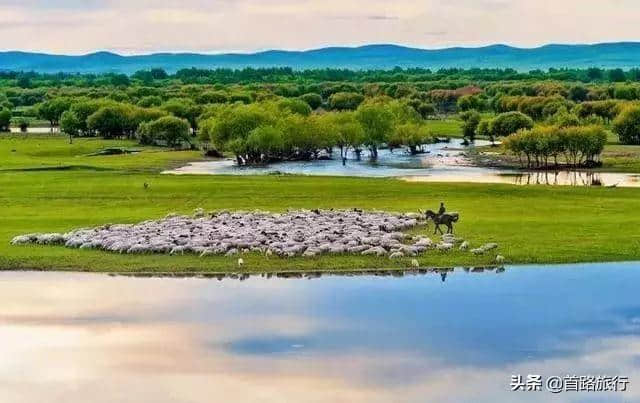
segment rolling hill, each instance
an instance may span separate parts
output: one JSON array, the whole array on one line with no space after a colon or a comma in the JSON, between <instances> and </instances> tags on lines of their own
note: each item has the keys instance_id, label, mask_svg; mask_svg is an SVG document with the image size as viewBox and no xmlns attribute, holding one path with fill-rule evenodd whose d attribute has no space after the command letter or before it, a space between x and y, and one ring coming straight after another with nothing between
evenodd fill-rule
<instances>
[{"instance_id":1,"label":"rolling hill","mask_svg":"<svg viewBox=\"0 0 640 403\"><path fill-rule=\"evenodd\" d=\"M540 68L559 67L583 67L627 68L640 66L640 42L620 42L588 45L548 45L536 48L519 48L503 45L496 45L474 48L421 49L392 45L370 45L358 47L330 47L305 51L288 51L274 50L248 54L232 53L226 54L160 53L146 55L124 56L108 52L100 52L79 56L59 55L13 51L0 53L0 70L51 72L115 72L132 73L138 70L159 67L171 72L184 68L228 68L288 66L297 69L323 68L376 69L390 69L394 67L421 67L434 69L453 67L467 68L472 67L508 67L523 71Z\"/></svg>"}]
</instances>

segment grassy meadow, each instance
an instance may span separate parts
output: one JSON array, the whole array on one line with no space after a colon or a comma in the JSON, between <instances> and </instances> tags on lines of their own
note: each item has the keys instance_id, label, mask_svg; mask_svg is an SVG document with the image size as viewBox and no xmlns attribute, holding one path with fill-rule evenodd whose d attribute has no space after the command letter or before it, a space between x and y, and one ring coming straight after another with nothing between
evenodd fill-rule
<instances>
[{"instance_id":1,"label":"grassy meadow","mask_svg":"<svg viewBox=\"0 0 640 403\"><path fill-rule=\"evenodd\" d=\"M640 216L637 212L640 189L625 189L495 185L482 184L408 183L392 179L285 176L173 176L159 174L163 168L202 158L200 153L189 151L171 151L139 146L131 142L90 139L76 139L72 145L62 136L2 135L0 142L0 269L73 270L135 272L236 271L235 258L215 257L148 255L123 255L92 250L80 250L46 246L13 246L8 243L16 235L34 232L62 232L77 228L112 223L132 223L152 218L160 218L170 212L189 213L199 206L208 210L227 209L258 209L281 211L290 208L358 208L406 211L436 207L442 199L449 208L461 212L461 220L456 229L458 234L471 242L472 247L485 242L497 242L500 246L498 252L506 257L508 263L548 263L633 260L640 258ZM382 258L349 255L286 259L248 254L244 256L247 271L274 271L286 269L326 270L406 267L410 259L395 261ZM418 259L423 266L491 265L494 255L476 257L468 252L443 252L429 251ZM126 147L140 149L139 153L104 156L89 156L106 147ZM422 227L414 231L431 234L433 228Z\"/></svg>"}]
</instances>

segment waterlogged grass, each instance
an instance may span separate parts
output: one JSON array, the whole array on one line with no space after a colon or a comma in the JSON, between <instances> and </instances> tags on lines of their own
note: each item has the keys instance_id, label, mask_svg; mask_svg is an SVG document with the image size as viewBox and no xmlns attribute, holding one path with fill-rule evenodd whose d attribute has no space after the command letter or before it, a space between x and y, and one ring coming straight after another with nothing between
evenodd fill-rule
<instances>
[{"instance_id":1,"label":"waterlogged grass","mask_svg":"<svg viewBox=\"0 0 640 403\"><path fill-rule=\"evenodd\" d=\"M11 246L8 241L16 235L34 232L62 232L77 228L113 223L133 223L152 218L160 218L170 212L189 213L199 206L208 210L233 209L282 211L288 208L358 208L406 211L436 207L442 199L449 209L459 211L462 218L455 230L475 246L487 242L499 242L498 253L504 255L509 263L545 263L640 260L639 203L640 189L623 189L428 183L410 183L388 179L285 176L181 176L159 175L161 168L184 159L198 159L200 154L191 152L172 152L148 148L137 154L90 157L86 155L105 148L118 146L138 148L135 144L126 141L78 140L71 147L62 139L37 137L19 143L17 138L1 137L0 145L0 269L34 269L147 272L237 271L236 258L156 255L123 255L92 250L82 250L45 246ZM381 258L349 255L286 259L249 254L243 257L249 271L308 270L328 270L407 267L409 259L397 261ZM468 252L453 251L449 253L430 251L418 259L423 266L483 265L492 263L495 254L478 257ZM73 166L68 169L36 169L36 167ZM19 155L12 155L11 149L18 144L22 150ZM432 233L432 228L418 228L414 232Z\"/></svg>"}]
</instances>

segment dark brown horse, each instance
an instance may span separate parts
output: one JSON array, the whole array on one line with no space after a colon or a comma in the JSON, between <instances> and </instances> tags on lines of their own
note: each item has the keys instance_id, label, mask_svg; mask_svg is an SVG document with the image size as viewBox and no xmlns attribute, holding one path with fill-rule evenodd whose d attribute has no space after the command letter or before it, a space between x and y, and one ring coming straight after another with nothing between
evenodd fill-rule
<instances>
[{"instance_id":1,"label":"dark brown horse","mask_svg":"<svg viewBox=\"0 0 640 403\"><path fill-rule=\"evenodd\" d=\"M453 212L451 213L437 214L431 210L428 210L424 213L427 220L431 219L435 223L434 235L439 231L441 235L444 232L440 229L440 225L447 225L447 233L453 233L453 223L456 223L459 219L459 214Z\"/></svg>"}]
</instances>

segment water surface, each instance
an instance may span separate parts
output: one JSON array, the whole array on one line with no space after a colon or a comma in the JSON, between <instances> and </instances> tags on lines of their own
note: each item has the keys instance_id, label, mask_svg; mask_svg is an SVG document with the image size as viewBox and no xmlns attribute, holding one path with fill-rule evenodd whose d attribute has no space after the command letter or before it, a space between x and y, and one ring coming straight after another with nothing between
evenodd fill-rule
<instances>
[{"instance_id":1,"label":"water surface","mask_svg":"<svg viewBox=\"0 0 640 403\"><path fill-rule=\"evenodd\" d=\"M496 270L469 270L398 277L364 276L325 276L309 279L252 276L242 281L230 278L141 278L73 273L0 272L0 389L3 402L63 401L68 402L416 402L439 401L474 402L519 401L639 401L640 391L635 384L640 378L640 301L637 290L640 279L640 263L510 267L502 273ZM554 395L547 392L509 392L510 375L531 373L544 375L622 375L631 377L630 391L615 394L581 393Z\"/></svg>"},{"instance_id":2,"label":"water surface","mask_svg":"<svg viewBox=\"0 0 640 403\"><path fill-rule=\"evenodd\" d=\"M372 162L365 151L359 161L352 155L345 166L341 163L339 150L334 151L334 158L325 160L279 162L261 166L238 166L233 159L193 162L185 166L164 172L165 174L242 175L283 174L371 177L394 177L413 182L458 182L499 183L523 185L613 186L628 187L640 187L640 175L621 173L601 173L586 171L530 171L476 166L466 155L469 147L462 144L459 139L454 139L449 143L440 143L425 145L425 153L415 155L411 155L402 149L388 150L380 150L378 159ZM474 146L484 146L490 144L488 141L477 140Z\"/></svg>"}]
</instances>

